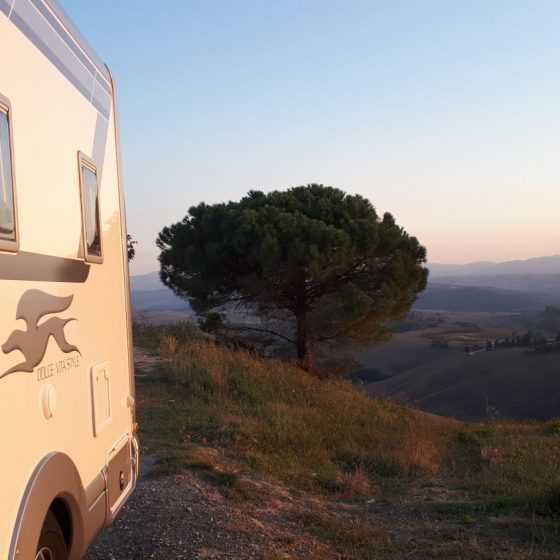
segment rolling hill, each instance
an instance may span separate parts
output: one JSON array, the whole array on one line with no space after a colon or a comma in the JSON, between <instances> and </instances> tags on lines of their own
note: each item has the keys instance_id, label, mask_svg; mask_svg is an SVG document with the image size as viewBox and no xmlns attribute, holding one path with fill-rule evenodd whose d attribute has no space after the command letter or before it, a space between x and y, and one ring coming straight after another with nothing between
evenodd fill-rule
<instances>
[{"instance_id":1,"label":"rolling hill","mask_svg":"<svg viewBox=\"0 0 560 560\"><path fill-rule=\"evenodd\" d=\"M387 397L405 396L407 401L422 410L467 421L485 419L490 411L506 418L541 420L560 416L560 393L557 388L560 375L560 356L556 353L547 354L530 352L522 348L511 348L490 352L479 352L472 356L459 351L445 354L438 359L420 364L392 377L367 386L368 392L376 396Z\"/></svg>"},{"instance_id":2,"label":"rolling hill","mask_svg":"<svg viewBox=\"0 0 560 560\"><path fill-rule=\"evenodd\" d=\"M190 307L186 301L178 297L166 288L155 290L135 290L131 292L133 308L138 310L161 311L190 311Z\"/></svg>"},{"instance_id":3,"label":"rolling hill","mask_svg":"<svg viewBox=\"0 0 560 560\"><path fill-rule=\"evenodd\" d=\"M177 296L168 288L163 285L159 278L159 273L156 271L145 275L131 276L130 280L131 286L131 295L134 320L160 325L192 320L194 314L187 301Z\"/></svg>"},{"instance_id":4,"label":"rolling hill","mask_svg":"<svg viewBox=\"0 0 560 560\"><path fill-rule=\"evenodd\" d=\"M551 303L551 297L545 294L530 294L525 292L495 288L487 288L475 286L464 286L431 283L424 292L420 294L414 305L414 309L423 310L472 311L497 312L511 312L539 310Z\"/></svg>"},{"instance_id":5,"label":"rolling hill","mask_svg":"<svg viewBox=\"0 0 560 560\"><path fill-rule=\"evenodd\" d=\"M160 280L158 271L155 271L142 275L130 276L131 291L145 291L167 289Z\"/></svg>"},{"instance_id":6,"label":"rolling hill","mask_svg":"<svg viewBox=\"0 0 560 560\"><path fill-rule=\"evenodd\" d=\"M429 265L430 274L428 287L419 297L414 306L417 310L445 310L453 312L523 312L540 310L547 306L560 304L560 255L504 263L478 262L465 265L451 265L434 263ZM165 312L191 312L188 303L177 297L160 282L158 270L147 274L131 277L131 287L134 310L160 314L160 319L165 318ZM177 321L177 315L172 320Z\"/></svg>"},{"instance_id":7,"label":"rolling hill","mask_svg":"<svg viewBox=\"0 0 560 560\"><path fill-rule=\"evenodd\" d=\"M465 276L444 276L433 279L433 283L461 286L468 286L509 290L520 292L525 292L525 294L536 294L539 299L547 298L551 301L556 302L560 302L560 274L499 274L495 275Z\"/></svg>"},{"instance_id":8,"label":"rolling hill","mask_svg":"<svg viewBox=\"0 0 560 560\"><path fill-rule=\"evenodd\" d=\"M429 305L428 309L433 309L436 301L442 305L441 309L457 310L462 309L474 310L473 305L479 310L495 311L534 309L537 302L541 308L548 305L558 305L560 301L560 256L541 257L521 261L510 261L501 263L479 262L463 265L429 264L429 289L419 297ZM444 285L450 287L460 286L488 290L486 293L474 291L466 291L443 289ZM415 307L421 307L418 303ZM445 307L449 303L450 307Z\"/></svg>"},{"instance_id":9,"label":"rolling hill","mask_svg":"<svg viewBox=\"0 0 560 560\"><path fill-rule=\"evenodd\" d=\"M433 278L465 276L481 276L511 274L531 274L535 275L548 274L556 274L560 275L560 255L541 257L524 260L517 260L498 263L492 262L477 262L461 265L435 263L427 265L430 271L430 276Z\"/></svg>"}]
</instances>

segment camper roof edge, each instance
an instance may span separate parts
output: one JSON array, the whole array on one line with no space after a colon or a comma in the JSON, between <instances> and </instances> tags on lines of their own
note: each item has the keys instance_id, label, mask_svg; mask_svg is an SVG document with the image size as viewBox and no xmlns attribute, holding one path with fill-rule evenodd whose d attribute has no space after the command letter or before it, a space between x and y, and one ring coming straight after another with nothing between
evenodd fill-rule
<instances>
[{"instance_id":1,"label":"camper roof edge","mask_svg":"<svg viewBox=\"0 0 560 560\"><path fill-rule=\"evenodd\" d=\"M58 0L42 0L56 15L78 44L95 65L99 73L111 84L111 79L106 65L99 57L89 43L70 18Z\"/></svg>"}]
</instances>

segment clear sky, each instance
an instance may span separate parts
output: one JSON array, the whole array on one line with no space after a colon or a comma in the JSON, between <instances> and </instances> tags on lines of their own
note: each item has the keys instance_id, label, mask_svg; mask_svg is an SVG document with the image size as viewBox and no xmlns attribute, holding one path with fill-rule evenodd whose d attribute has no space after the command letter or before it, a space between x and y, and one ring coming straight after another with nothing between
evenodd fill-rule
<instances>
[{"instance_id":1,"label":"clear sky","mask_svg":"<svg viewBox=\"0 0 560 560\"><path fill-rule=\"evenodd\" d=\"M391 211L400 225L426 245L430 262L466 263L476 260L510 260L560 253L560 5L559 0L176 0L61 0L66 10L114 74L118 89L129 231L139 242L132 272L138 274L157 269L155 239L161 228L181 219L192 204L240 199L249 189L269 190L317 182L369 197L379 213Z\"/></svg>"}]
</instances>

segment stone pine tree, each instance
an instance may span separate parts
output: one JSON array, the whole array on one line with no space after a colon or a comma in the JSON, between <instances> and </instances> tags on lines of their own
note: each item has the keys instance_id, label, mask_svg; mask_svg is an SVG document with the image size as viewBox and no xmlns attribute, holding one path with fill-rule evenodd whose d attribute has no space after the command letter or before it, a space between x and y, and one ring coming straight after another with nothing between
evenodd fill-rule
<instances>
[{"instance_id":1,"label":"stone pine tree","mask_svg":"<svg viewBox=\"0 0 560 560\"><path fill-rule=\"evenodd\" d=\"M275 316L277 328L261 328L264 324L253 321L242 327L252 331L262 331L293 344L303 367L312 370L314 346L324 342L371 344L389 335L391 322L405 317L417 295L427 285L426 252L416 238L407 234L388 213L380 217L367 199L357 195L348 195L340 189L314 184L266 193L251 191L238 202L209 205L202 203L191 208L183 220L163 229L157 238L161 280L178 295L187 298L206 326L223 326L228 323L228 312L236 305L242 306L248 316L264 319Z\"/></svg>"}]
</instances>

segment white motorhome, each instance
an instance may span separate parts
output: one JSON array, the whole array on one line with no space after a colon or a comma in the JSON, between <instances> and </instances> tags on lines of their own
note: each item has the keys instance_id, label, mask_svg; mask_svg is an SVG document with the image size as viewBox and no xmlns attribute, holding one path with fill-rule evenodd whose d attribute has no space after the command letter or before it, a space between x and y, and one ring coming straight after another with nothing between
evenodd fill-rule
<instances>
[{"instance_id":1,"label":"white motorhome","mask_svg":"<svg viewBox=\"0 0 560 560\"><path fill-rule=\"evenodd\" d=\"M133 490L137 477L138 447L135 435L133 370L127 252L114 84L111 74L54 0L0 0L0 497L0 558L12 560L57 560L81 558L95 535L112 521Z\"/></svg>"}]
</instances>

